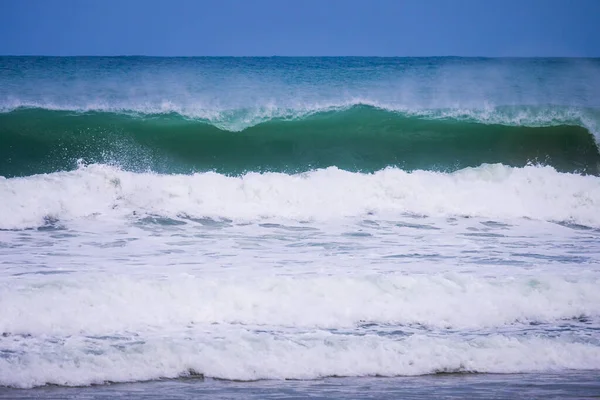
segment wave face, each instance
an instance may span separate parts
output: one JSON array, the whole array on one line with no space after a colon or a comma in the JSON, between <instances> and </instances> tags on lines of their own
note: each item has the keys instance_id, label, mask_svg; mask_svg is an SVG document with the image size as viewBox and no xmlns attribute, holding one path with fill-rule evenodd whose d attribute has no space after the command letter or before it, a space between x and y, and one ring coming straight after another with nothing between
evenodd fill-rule
<instances>
[{"instance_id":1,"label":"wave face","mask_svg":"<svg viewBox=\"0 0 600 400\"><path fill-rule=\"evenodd\" d=\"M111 163L133 171L151 170L162 173L185 173L211 170L222 173L238 175L248 171L300 172L333 166L352 171L372 172L392 165L407 170L432 170L451 171L493 162L517 167L533 163L551 165L561 171L597 174L600 166L600 155L592 135L583 127L575 125L535 126L512 126L440 117L436 119L408 115L367 106L354 106L349 109L318 112L305 116L274 119L234 132L217 127L209 121L190 120L174 114L137 116L109 113L77 113L34 109L22 109L0 115L0 175L18 176L74 169L79 159L94 163Z\"/></svg>"}]
</instances>

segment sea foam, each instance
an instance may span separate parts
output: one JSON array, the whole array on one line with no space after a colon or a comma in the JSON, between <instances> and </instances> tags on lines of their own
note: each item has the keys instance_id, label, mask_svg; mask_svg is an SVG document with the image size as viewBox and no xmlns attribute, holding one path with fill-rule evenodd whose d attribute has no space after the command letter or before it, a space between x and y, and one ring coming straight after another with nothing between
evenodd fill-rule
<instances>
[{"instance_id":1,"label":"sea foam","mask_svg":"<svg viewBox=\"0 0 600 400\"><path fill-rule=\"evenodd\" d=\"M137 337L106 340L82 337L57 338L45 343L35 340L26 340L22 343L15 342L14 352L19 353L19 345L27 345L27 356L0 358L0 385L27 388L49 384L76 386L114 382L126 382L178 377L201 374L207 377L234 380L284 379L315 379L330 376L404 376L440 373L475 372L484 373L516 373L562 371L570 369L600 369L600 347L566 340L533 337L509 338L499 335L484 336L471 339L457 338L442 338L414 335L401 340L374 335L350 336L321 331L291 334L254 333L242 330L220 331L217 336L201 332L191 332L185 337Z\"/></svg>"},{"instance_id":2,"label":"sea foam","mask_svg":"<svg viewBox=\"0 0 600 400\"><path fill-rule=\"evenodd\" d=\"M430 329L450 329L474 330L514 324L549 323L564 320L600 317L600 296L598 275L591 272L577 277L548 274L537 277L523 276L502 276L495 278L445 273L427 275L379 274L355 274L347 276L298 277L261 275L225 277L205 274L185 274L161 277L126 274L73 274L51 279L43 275L29 275L27 279L0 282L1 289L0 332L35 335L56 334L65 336L83 334L108 335L117 332L145 332L157 329L180 329L190 325L239 324L249 326L310 328L351 328L366 324L397 326L418 326Z\"/></svg>"},{"instance_id":3,"label":"sea foam","mask_svg":"<svg viewBox=\"0 0 600 400\"><path fill-rule=\"evenodd\" d=\"M0 229L22 229L42 226L49 221L66 221L84 218L129 218L133 215L157 215L175 218L179 216L221 218L243 221L255 221L268 218L279 218L297 220L326 220L369 215L379 218L394 217L405 213L432 216L474 216L505 219L522 218L575 223L595 227L600 227L600 178L559 172L550 167L532 166L517 168L494 164L447 173L424 171L405 172L399 169L389 168L370 174L348 172L334 167L292 175L281 173L248 173L237 178L210 172L190 175L164 175L128 172L106 165L83 166L74 171L39 175L21 178L0 178Z\"/></svg>"},{"instance_id":4,"label":"sea foam","mask_svg":"<svg viewBox=\"0 0 600 400\"><path fill-rule=\"evenodd\" d=\"M597 277L567 277L547 275L535 278L498 278L463 276L459 274L421 275L285 277L256 276L250 279L197 277L186 275L165 277L94 274L75 275L52 278L32 278L2 283L0 316L4 357L0 357L0 384L24 388L47 384L74 385L145 380L200 373L210 377L239 380L270 379L312 379L327 376L387 376L428 374L439 372L477 372L510 373L600 368L600 348L596 341L570 333L569 327L577 320L598 321L600 306ZM561 324L566 328L549 335L533 329L546 323Z\"/></svg>"}]
</instances>

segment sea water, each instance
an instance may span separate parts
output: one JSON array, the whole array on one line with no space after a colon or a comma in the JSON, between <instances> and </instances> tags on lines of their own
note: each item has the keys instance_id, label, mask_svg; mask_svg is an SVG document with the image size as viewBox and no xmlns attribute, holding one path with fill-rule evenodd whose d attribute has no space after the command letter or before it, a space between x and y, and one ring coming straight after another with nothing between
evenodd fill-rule
<instances>
[{"instance_id":1,"label":"sea water","mask_svg":"<svg viewBox=\"0 0 600 400\"><path fill-rule=\"evenodd\" d=\"M177 398L205 395L217 398L347 397L586 397L600 394L600 122L600 62L596 59L336 58L87 58L1 57L0 68L0 397Z\"/></svg>"}]
</instances>

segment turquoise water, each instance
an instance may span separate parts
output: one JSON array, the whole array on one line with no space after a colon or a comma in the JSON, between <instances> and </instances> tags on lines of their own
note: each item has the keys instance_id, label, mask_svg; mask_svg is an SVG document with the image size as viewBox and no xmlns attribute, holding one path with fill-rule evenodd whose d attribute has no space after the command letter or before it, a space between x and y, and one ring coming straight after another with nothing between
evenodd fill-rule
<instances>
[{"instance_id":1,"label":"turquoise water","mask_svg":"<svg viewBox=\"0 0 600 400\"><path fill-rule=\"evenodd\" d=\"M600 60L594 59L367 58L294 58L0 57L0 398L57 397L109 398L115 396L177 398L201 394L219 397L303 397L324 394L344 398L376 393L378 398L421 396L486 397L489 390L500 398L596 396L600 365L600 158Z\"/></svg>"},{"instance_id":2,"label":"turquoise water","mask_svg":"<svg viewBox=\"0 0 600 400\"><path fill-rule=\"evenodd\" d=\"M19 176L76 169L78 160L90 163L109 163L133 171L152 171L162 173L187 173L213 171L226 174L238 175L248 171L263 172L267 171L295 173L334 166L351 171L373 172L388 167L396 167L406 170L454 171L487 163L498 163L518 167L533 164L550 165L563 172L599 174L600 154L593 135L575 121L566 121L546 126L531 126L490 124L450 118L418 117L368 106L359 105L343 110L321 112L291 119L275 118L238 131L231 131L212 125L209 121L188 119L177 114L133 116L103 112L87 112L75 115L71 112L34 109L21 109L0 115L0 123L3 128L0 170L6 176ZM499 113L521 112L510 110L495 111Z\"/></svg>"}]
</instances>

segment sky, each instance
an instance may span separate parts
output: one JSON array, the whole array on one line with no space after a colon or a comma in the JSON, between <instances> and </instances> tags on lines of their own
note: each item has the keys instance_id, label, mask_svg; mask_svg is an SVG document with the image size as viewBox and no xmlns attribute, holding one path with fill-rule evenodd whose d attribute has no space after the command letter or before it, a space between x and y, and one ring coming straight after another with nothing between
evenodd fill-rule
<instances>
[{"instance_id":1,"label":"sky","mask_svg":"<svg viewBox=\"0 0 600 400\"><path fill-rule=\"evenodd\" d=\"M345 56L535 56L600 57L600 0L34 0L0 0L0 55L136 55L159 56Z\"/></svg>"}]
</instances>

